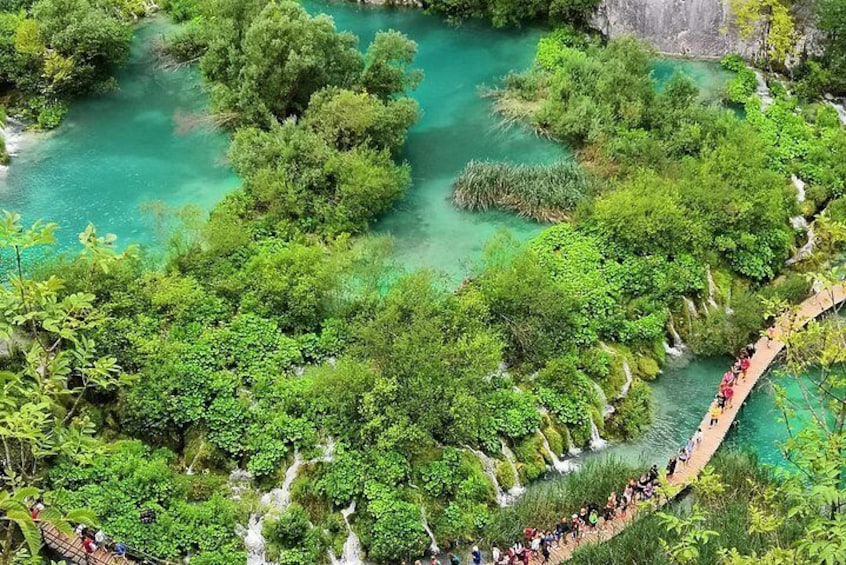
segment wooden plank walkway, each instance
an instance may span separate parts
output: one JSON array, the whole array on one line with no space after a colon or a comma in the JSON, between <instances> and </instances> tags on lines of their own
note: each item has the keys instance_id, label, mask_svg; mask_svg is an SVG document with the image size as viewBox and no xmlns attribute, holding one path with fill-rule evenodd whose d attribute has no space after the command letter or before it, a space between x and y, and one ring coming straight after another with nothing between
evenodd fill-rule
<instances>
[{"instance_id":1,"label":"wooden plank walkway","mask_svg":"<svg viewBox=\"0 0 846 565\"><path fill-rule=\"evenodd\" d=\"M751 359L746 377L735 384L732 408L727 407L715 427L710 427L709 405L700 425L703 431L703 438L701 443L695 450L686 465L679 464L674 475L667 482L679 492L694 481L709 462L724 440L739 411L759 380L782 351L786 345L779 339L790 331L802 328L809 322L846 300L846 286L839 285L833 288L825 290L805 300L798 309L783 316L775 325L775 334L771 343L764 337L760 338L756 344L756 351ZM556 564L569 560L575 550L586 544L604 542L622 532L629 523L637 518L636 512L630 510L625 519L619 518L603 524L594 532L586 533L584 538L577 544L571 543L552 551L551 562ZM714 375L714 392L716 393L722 375ZM620 486L624 487L625 477ZM659 469L663 467L659 461Z\"/></svg>"},{"instance_id":2,"label":"wooden plank walkway","mask_svg":"<svg viewBox=\"0 0 846 565\"><path fill-rule=\"evenodd\" d=\"M68 536L49 524L41 523L40 527L45 545L59 555L65 560L76 565L127 565L129 561L112 553L104 548L98 548L95 552L88 554L83 547L82 540L77 536Z\"/></svg>"}]
</instances>

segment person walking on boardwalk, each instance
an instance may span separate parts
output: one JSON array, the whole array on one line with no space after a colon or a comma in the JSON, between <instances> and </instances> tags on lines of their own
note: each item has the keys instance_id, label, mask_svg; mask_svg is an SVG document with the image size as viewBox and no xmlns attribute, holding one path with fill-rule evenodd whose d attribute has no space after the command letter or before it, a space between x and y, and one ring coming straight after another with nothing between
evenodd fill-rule
<instances>
[{"instance_id":1,"label":"person walking on boardwalk","mask_svg":"<svg viewBox=\"0 0 846 565\"><path fill-rule=\"evenodd\" d=\"M550 553L549 543L544 543L541 548L541 552L543 559L543 564L548 564L550 561L551 551Z\"/></svg>"},{"instance_id":2,"label":"person walking on boardwalk","mask_svg":"<svg viewBox=\"0 0 846 565\"><path fill-rule=\"evenodd\" d=\"M769 327L766 331L767 344L767 348L770 348L771 344L771 343L775 337L776 331L776 329L774 325Z\"/></svg>"},{"instance_id":3,"label":"person walking on boardwalk","mask_svg":"<svg viewBox=\"0 0 846 565\"><path fill-rule=\"evenodd\" d=\"M701 427L698 427L693 437L695 446L697 447L701 444L703 437L703 433Z\"/></svg>"},{"instance_id":4,"label":"person walking on boardwalk","mask_svg":"<svg viewBox=\"0 0 846 565\"><path fill-rule=\"evenodd\" d=\"M734 393L734 387L731 385L729 385L724 388L723 394L726 400L726 405L730 410L733 406L732 401Z\"/></svg>"},{"instance_id":5,"label":"person walking on boardwalk","mask_svg":"<svg viewBox=\"0 0 846 565\"><path fill-rule=\"evenodd\" d=\"M709 410L710 416L710 422L709 427L712 427L718 423L720 415L722 414L722 409L716 399L711 405Z\"/></svg>"},{"instance_id":6,"label":"person walking on boardwalk","mask_svg":"<svg viewBox=\"0 0 846 565\"><path fill-rule=\"evenodd\" d=\"M471 554L473 565L482 565L482 557L481 552L478 546L473 546Z\"/></svg>"},{"instance_id":7,"label":"person walking on boardwalk","mask_svg":"<svg viewBox=\"0 0 846 565\"><path fill-rule=\"evenodd\" d=\"M677 456L672 456L669 460L666 469L668 477L672 477L675 472L677 464Z\"/></svg>"}]
</instances>

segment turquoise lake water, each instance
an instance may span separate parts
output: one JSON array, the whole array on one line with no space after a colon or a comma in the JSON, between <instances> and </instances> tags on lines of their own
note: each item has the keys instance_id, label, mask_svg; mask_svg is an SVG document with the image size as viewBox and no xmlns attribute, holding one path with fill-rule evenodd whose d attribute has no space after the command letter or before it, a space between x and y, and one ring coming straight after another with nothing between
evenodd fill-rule
<instances>
[{"instance_id":1,"label":"turquoise lake water","mask_svg":"<svg viewBox=\"0 0 846 565\"><path fill-rule=\"evenodd\" d=\"M138 25L131 61L117 76L120 87L116 92L75 102L63 126L24 149L0 182L0 207L23 213L26 222L41 217L60 223L59 241L68 246L89 221L127 241L157 245L155 223L141 208L154 200L173 208L191 203L207 209L240 183L225 162L228 135L202 124L207 101L195 69L168 72L155 68L151 42L172 27L160 21ZM310 12L325 11L335 18L338 28L359 34L364 47L379 29L396 28L419 43L417 65L425 71L425 81L414 95L421 105L422 119L411 131L403 156L412 166L414 183L406 197L374 227L377 232L394 236L397 260L409 267L431 267L458 280L493 234L506 229L520 239L528 239L544 227L500 211L481 214L458 211L449 204L450 184L468 160L489 158L534 163L571 158L567 148L539 138L519 128L501 129L490 111L490 102L479 95L479 87L492 86L509 71L530 65L540 30L500 31L475 22L455 28L419 11L365 7L354 4L326 4L311 0L305 3ZM671 367L653 384L658 411L655 425L637 442L610 448L606 453L651 461L667 457L695 430L727 361L702 359L681 367ZM783 436L783 426L777 423L772 398L763 391L756 392L730 439L740 446L756 446L765 460L779 460L773 443ZM706 94L715 92L726 77L715 64L684 60L664 60L655 64L655 76L663 81L678 69L690 75Z\"/></svg>"},{"instance_id":2,"label":"turquoise lake water","mask_svg":"<svg viewBox=\"0 0 846 565\"><path fill-rule=\"evenodd\" d=\"M117 75L119 90L103 95L90 97L73 103L64 123L55 131L31 140L0 181L0 207L20 213L27 223L39 218L59 223L57 236L62 244L71 244L90 221L101 231L116 233L122 242L156 243L154 222L140 210L142 204L160 200L173 208L191 203L207 209L240 183L224 160L229 141L227 135L208 127L191 127L192 118L205 108L207 100L195 69L167 72L156 68L152 52L153 41L171 26L158 22L138 25L130 61Z\"/></svg>"}]
</instances>

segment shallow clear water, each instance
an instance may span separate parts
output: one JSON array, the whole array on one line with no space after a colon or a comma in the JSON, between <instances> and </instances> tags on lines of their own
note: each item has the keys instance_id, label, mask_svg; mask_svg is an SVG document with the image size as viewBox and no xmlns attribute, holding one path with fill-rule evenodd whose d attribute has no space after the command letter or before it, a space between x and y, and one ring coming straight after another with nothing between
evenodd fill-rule
<instances>
[{"instance_id":1,"label":"shallow clear water","mask_svg":"<svg viewBox=\"0 0 846 565\"><path fill-rule=\"evenodd\" d=\"M153 39L172 28L161 19L138 25L129 64L117 74L119 89L113 92L80 100L73 104L65 122L54 132L32 138L0 181L0 207L21 213L26 223L41 218L59 223L58 239L63 246L72 243L90 221L101 231L116 233L122 242L154 243L156 229L153 220L141 213L141 204L159 200L170 206L194 204L207 209L238 185L238 180L223 160L229 141L227 135L208 127L191 127L192 117L205 110L207 101L195 69L166 72L155 68L151 54Z\"/></svg>"},{"instance_id":2,"label":"shallow clear water","mask_svg":"<svg viewBox=\"0 0 846 565\"><path fill-rule=\"evenodd\" d=\"M696 430L715 395L722 376L732 362L727 358L701 358L685 360L670 360L660 376L650 384L653 391L655 404L654 422L645 434L634 441L622 444L615 444L600 452L582 454L576 459L615 457L646 467L654 463L664 463L683 446ZM787 398L801 405L801 390L795 378L780 375L777 370L773 370L761 379L744 405L725 441L725 446L753 451L762 462L783 467L787 464L778 448L779 443L787 439L787 431L781 411L777 408L773 393L773 382L785 388ZM791 420L794 431L813 420L808 410L798 410Z\"/></svg>"},{"instance_id":3,"label":"shallow clear water","mask_svg":"<svg viewBox=\"0 0 846 565\"><path fill-rule=\"evenodd\" d=\"M518 126L503 132L491 110L490 101L480 97L479 87L496 85L509 71L522 69L531 64L541 30L527 29L514 31L496 30L477 22L469 22L459 27L447 26L440 17L425 14L419 10L370 7L351 3L326 3L309 0L303 4L312 12L322 11L334 17L338 29L352 32L359 36L364 49L379 29L397 29L418 43L417 67L424 69L425 79L413 96L421 106L422 119L412 128L402 157L411 164L414 183L407 196L375 225L375 232L393 235L396 258L407 267L429 267L448 273L453 279L460 278L468 262L477 258L484 244L499 230L507 229L518 239L525 240L539 232L543 226L503 212L473 213L457 210L450 204L451 184L467 162L473 159L502 159L525 163L541 163L570 158L568 150L560 145L538 137Z\"/></svg>"},{"instance_id":4,"label":"shallow clear water","mask_svg":"<svg viewBox=\"0 0 846 565\"><path fill-rule=\"evenodd\" d=\"M665 83L674 73L679 72L691 78L701 91L703 98L710 99L717 99L726 83L734 74L725 70L715 61L707 61L678 58L666 58L655 61L652 68L653 75L659 83Z\"/></svg>"}]
</instances>

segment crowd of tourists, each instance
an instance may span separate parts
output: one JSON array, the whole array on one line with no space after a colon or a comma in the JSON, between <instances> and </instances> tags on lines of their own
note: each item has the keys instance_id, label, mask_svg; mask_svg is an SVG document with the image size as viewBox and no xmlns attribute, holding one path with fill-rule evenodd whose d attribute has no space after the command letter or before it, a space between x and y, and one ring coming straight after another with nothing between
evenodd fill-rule
<instances>
[{"instance_id":1,"label":"crowd of tourists","mask_svg":"<svg viewBox=\"0 0 846 565\"><path fill-rule=\"evenodd\" d=\"M494 546L491 551L493 565L523 565L550 563L552 552L571 543L578 544L584 539L596 533L606 524L610 524L617 520L624 521L638 502L654 500L659 484L659 468L655 465L638 478L631 477L620 492L611 492L604 504L584 503L578 512L563 518L551 529L524 528L523 540L504 550ZM726 408L731 408L735 385L744 381L756 348L751 342L741 350L730 370L723 375L709 410L711 428L716 425ZM677 453L670 457L666 466L666 475L669 479L682 467L686 467L690 459L703 440L703 430L700 426L685 445L680 447ZM429 565L462 565L460 559L456 554L448 553L446 564L442 564L436 556L432 556ZM473 547L471 554L472 565L483 565L482 555L478 547ZM774 338L774 327L766 332L767 346ZM420 560L413 565L425 565Z\"/></svg>"}]
</instances>

